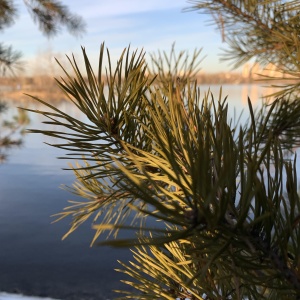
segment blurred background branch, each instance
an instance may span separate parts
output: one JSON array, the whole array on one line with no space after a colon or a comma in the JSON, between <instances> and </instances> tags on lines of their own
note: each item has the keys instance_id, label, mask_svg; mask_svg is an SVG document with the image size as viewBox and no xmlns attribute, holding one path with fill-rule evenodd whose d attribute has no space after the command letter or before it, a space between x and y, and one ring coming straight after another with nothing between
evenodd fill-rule
<instances>
[{"instance_id":1,"label":"blurred background branch","mask_svg":"<svg viewBox=\"0 0 300 300\"><path fill-rule=\"evenodd\" d=\"M81 17L71 12L70 11L67 6L62 4L61 1L51 0L24 0L24 4L27 6L28 11L35 23L37 23L40 30L45 36L50 37L57 35L65 27L69 33L75 36L79 36L85 32L85 23ZM21 60L22 55L20 51L12 49L12 46L0 43L0 72L7 75L7 71L14 73L22 68L23 64ZM17 21L18 11L15 1L0 0L0 31L3 31L5 28L10 26Z\"/></svg>"}]
</instances>

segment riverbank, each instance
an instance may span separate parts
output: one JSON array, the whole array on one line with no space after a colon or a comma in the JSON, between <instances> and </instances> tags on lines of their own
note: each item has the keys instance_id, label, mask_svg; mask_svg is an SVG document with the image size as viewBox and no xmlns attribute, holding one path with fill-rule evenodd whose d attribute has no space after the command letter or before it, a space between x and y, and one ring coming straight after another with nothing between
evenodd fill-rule
<instances>
[{"instance_id":1,"label":"riverbank","mask_svg":"<svg viewBox=\"0 0 300 300\"><path fill-rule=\"evenodd\" d=\"M27 77L0 77L0 100L7 100L27 102L32 101L32 98L27 95L28 94L46 101L49 102L55 103L63 101L67 99L66 94L62 91L53 77L44 75L43 76ZM221 86L230 85L234 86L241 85L263 85L268 86L276 84L282 84L283 80L265 81L249 76L248 77L244 76L240 73L234 72L225 72L221 73L201 73L196 76L197 82L200 86L211 86L216 85ZM284 83L285 85L293 81L285 79ZM106 77L101 79L106 83Z\"/></svg>"},{"instance_id":2,"label":"riverbank","mask_svg":"<svg viewBox=\"0 0 300 300\"><path fill-rule=\"evenodd\" d=\"M27 77L0 77L0 99L7 100L30 101L30 97L25 94L28 94L40 98L47 101L55 102L63 100L67 98L63 91L59 87L57 83L53 77L44 75L43 76ZM231 84L241 84L250 83L253 81L249 78L245 78L239 73L227 73L222 73L213 74L207 73L201 73L197 75L197 82L200 84L211 85L220 84L218 85ZM103 78L104 83L107 78Z\"/></svg>"},{"instance_id":3,"label":"riverbank","mask_svg":"<svg viewBox=\"0 0 300 300\"><path fill-rule=\"evenodd\" d=\"M22 88L2 91L0 91L0 100L10 100L19 102L20 101L25 103L33 101L32 97L35 97L43 100L49 102L59 102L63 101L67 99L66 95L57 87L55 87L50 89L32 88L20 89Z\"/></svg>"}]
</instances>

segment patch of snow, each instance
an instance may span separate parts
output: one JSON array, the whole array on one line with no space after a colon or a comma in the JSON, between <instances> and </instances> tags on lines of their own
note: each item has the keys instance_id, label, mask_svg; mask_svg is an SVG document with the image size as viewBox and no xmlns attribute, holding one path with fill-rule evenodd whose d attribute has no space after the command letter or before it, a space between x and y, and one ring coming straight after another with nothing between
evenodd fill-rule
<instances>
[{"instance_id":1,"label":"patch of snow","mask_svg":"<svg viewBox=\"0 0 300 300\"><path fill-rule=\"evenodd\" d=\"M33 296L27 296L20 294L13 294L2 292L0 292L0 300L59 300L57 299L49 298L45 298Z\"/></svg>"}]
</instances>

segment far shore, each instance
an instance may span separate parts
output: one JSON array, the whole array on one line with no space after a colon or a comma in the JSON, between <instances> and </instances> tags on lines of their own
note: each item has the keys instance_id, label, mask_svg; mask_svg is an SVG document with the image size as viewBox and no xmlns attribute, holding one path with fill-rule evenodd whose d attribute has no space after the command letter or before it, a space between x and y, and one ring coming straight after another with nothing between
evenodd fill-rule
<instances>
[{"instance_id":1,"label":"far shore","mask_svg":"<svg viewBox=\"0 0 300 300\"><path fill-rule=\"evenodd\" d=\"M7 101L9 100L16 101L29 102L34 100L33 97L41 99L48 102L58 102L67 100L67 98L65 94L58 88L54 88L50 90L46 89L36 89L32 88L34 89L17 89L2 91L0 89L0 101L3 100Z\"/></svg>"},{"instance_id":2,"label":"far shore","mask_svg":"<svg viewBox=\"0 0 300 300\"><path fill-rule=\"evenodd\" d=\"M58 102L66 100L67 98L66 94L59 88L53 77L43 75L45 76L25 77L0 77L0 100L12 100L28 102L32 101L32 99L29 95L51 102ZM266 83L266 81L260 80L255 80L250 77L244 77L239 73L227 73L218 73L214 74L206 73L200 73L196 78L200 86L201 84L208 85L224 85L231 84L235 85L244 84L261 84ZM267 84L276 84L281 81L271 81Z\"/></svg>"}]
</instances>

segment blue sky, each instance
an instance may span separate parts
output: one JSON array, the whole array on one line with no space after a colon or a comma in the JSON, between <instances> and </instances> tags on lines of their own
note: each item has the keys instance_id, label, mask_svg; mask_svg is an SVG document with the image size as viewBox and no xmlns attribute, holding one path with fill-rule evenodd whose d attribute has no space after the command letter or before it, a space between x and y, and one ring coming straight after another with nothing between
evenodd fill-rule
<instances>
[{"instance_id":1,"label":"blue sky","mask_svg":"<svg viewBox=\"0 0 300 300\"><path fill-rule=\"evenodd\" d=\"M152 53L158 50L169 50L175 41L177 50L187 50L191 53L197 48L203 48L201 57L206 57L202 63L202 70L208 72L226 71L230 69L228 62L220 62L219 57L221 52L220 47L225 48L226 44L222 44L220 34L216 31L215 26L208 26L208 16L200 14L195 11L183 12L183 9L191 5L185 0L87 0L61 1L68 6L71 11L82 16L87 25L85 34L79 38L69 35L65 30L53 38L48 39L41 34L28 13L22 0L16 0L19 10L19 15L14 25L1 32L1 41L11 45L22 52L27 63L27 68L39 53L51 49L54 55L58 53L69 55L74 52L77 58L80 54L80 46L84 46L92 62L96 65L100 44L104 41L110 51L112 60L116 60L124 48L130 44L132 48L143 48L147 53Z\"/></svg>"}]
</instances>

